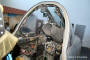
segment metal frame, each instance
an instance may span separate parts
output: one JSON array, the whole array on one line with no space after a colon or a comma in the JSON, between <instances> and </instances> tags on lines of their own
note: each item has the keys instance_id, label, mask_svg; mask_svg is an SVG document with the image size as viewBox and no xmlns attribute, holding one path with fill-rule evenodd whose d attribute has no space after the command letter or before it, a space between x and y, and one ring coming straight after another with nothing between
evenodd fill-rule
<instances>
[{"instance_id":1,"label":"metal frame","mask_svg":"<svg viewBox=\"0 0 90 60\"><path fill-rule=\"evenodd\" d=\"M51 4L58 6L60 8L61 8L62 11L64 16L65 22L65 28L63 40L62 51L62 60L67 60L67 49L70 38L69 39L70 33L70 24L68 16L66 10L62 5L57 2L53 1L43 1L45 2L41 2L37 4L31 8L29 10L24 16L19 23L16 28L14 32L12 33L15 35L17 31L27 16L28 17L38 6L45 5L53 5Z\"/></svg>"}]
</instances>

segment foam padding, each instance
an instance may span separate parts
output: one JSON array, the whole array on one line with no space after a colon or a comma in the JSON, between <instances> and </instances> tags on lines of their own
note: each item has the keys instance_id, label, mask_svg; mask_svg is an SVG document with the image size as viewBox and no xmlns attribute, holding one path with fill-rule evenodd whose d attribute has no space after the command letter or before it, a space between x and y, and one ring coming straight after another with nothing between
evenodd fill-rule
<instances>
[{"instance_id":1,"label":"foam padding","mask_svg":"<svg viewBox=\"0 0 90 60\"><path fill-rule=\"evenodd\" d=\"M0 37L0 58L2 58L12 50L13 50L13 49L16 44L18 40L19 39L12 34L7 31L5 31L4 35Z\"/></svg>"}]
</instances>

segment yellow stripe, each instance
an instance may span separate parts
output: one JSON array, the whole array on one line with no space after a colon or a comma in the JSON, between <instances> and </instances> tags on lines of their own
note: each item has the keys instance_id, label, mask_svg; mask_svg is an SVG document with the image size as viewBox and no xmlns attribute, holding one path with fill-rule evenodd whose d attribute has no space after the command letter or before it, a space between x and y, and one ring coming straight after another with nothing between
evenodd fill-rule
<instances>
[{"instance_id":1,"label":"yellow stripe","mask_svg":"<svg viewBox=\"0 0 90 60\"><path fill-rule=\"evenodd\" d=\"M2 13L3 11L3 7L0 3L0 7Z\"/></svg>"}]
</instances>

